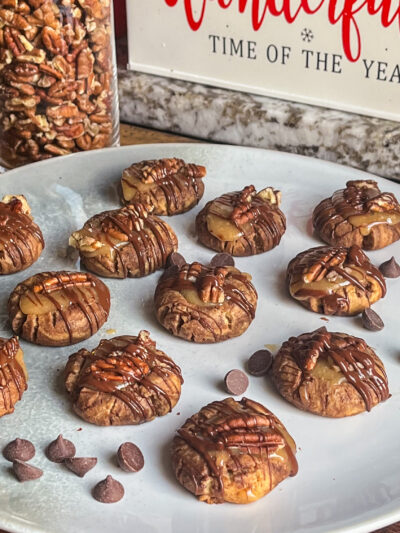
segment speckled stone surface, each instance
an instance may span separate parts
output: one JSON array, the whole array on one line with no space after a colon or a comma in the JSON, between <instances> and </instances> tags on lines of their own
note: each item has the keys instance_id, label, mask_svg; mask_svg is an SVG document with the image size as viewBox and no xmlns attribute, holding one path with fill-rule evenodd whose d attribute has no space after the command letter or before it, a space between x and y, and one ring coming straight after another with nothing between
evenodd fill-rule
<instances>
[{"instance_id":1,"label":"speckled stone surface","mask_svg":"<svg viewBox=\"0 0 400 533\"><path fill-rule=\"evenodd\" d=\"M121 120L140 125L219 142L273 149L311 156L351 166L390 178L400 180L400 123L265 97L227 90L120 69L119 80Z\"/></svg>"}]
</instances>

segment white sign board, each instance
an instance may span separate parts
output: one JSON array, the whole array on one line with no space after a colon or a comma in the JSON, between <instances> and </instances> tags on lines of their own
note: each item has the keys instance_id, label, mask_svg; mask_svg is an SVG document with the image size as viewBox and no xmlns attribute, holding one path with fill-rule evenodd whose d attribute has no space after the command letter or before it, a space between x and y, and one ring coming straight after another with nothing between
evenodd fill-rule
<instances>
[{"instance_id":1,"label":"white sign board","mask_svg":"<svg viewBox=\"0 0 400 533\"><path fill-rule=\"evenodd\" d=\"M400 0L127 0L129 41L129 68L140 71L280 98L335 108L400 121Z\"/></svg>"}]
</instances>

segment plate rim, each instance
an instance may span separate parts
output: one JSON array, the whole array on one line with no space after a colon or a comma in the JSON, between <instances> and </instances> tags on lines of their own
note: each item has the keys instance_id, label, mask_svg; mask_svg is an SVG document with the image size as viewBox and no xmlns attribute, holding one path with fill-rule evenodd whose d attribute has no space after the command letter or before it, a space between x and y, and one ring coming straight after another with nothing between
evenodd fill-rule
<instances>
[{"instance_id":1,"label":"plate rim","mask_svg":"<svg viewBox=\"0 0 400 533\"><path fill-rule=\"evenodd\" d=\"M175 148L182 149L199 148L207 150L209 148L213 149L242 151L251 152L263 152L278 158L297 160L305 160L313 165L320 166L339 167L343 170L347 168L351 173L370 178L375 177L381 181L400 186L400 182L386 178L368 171L353 167L344 164L299 154L274 150L221 143L196 142L184 143L174 142L172 143L147 143L112 147L89 151L76 153L32 163L8 170L0 176L0 180L6 176L12 178L14 174L24 172L28 174L33 165L35 169L50 166L61 161L70 161L76 159L83 159L110 152L126 152L149 148L162 151L167 148L171 151ZM356 525L334 527L324 530L333 533L367 533L391 525L400 520L400 502L398 509L377 516L366 520ZM21 523L25 520L17 516L15 521L4 515L3 510L0 510L0 529L4 528L8 533L54 533L49 529L30 523L26 527ZM40 179L38 176L32 179Z\"/></svg>"}]
</instances>

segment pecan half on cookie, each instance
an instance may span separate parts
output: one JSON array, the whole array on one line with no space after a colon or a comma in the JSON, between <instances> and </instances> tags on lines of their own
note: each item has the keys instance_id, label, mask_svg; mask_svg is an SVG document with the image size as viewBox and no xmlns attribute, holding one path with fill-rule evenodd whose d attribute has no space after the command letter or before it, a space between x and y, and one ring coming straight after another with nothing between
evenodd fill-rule
<instances>
[{"instance_id":1,"label":"pecan half on cookie","mask_svg":"<svg viewBox=\"0 0 400 533\"><path fill-rule=\"evenodd\" d=\"M13 331L24 339L39 345L56 346L63 346L77 343L93 335L107 320L110 308L110 296L108 288L97 278L90 273L60 271L62 272L49 272L37 274L20 283L11 293L8 303L8 310Z\"/></svg>"},{"instance_id":2,"label":"pecan half on cookie","mask_svg":"<svg viewBox=\"0 0 400 533\"><path fill-rule=\"evenodd\" d=\"M316 233L326 242L331 245L348 247L354 244L368 250L380 249L400 239L400 206L393 193L381 192L376 182L372 180L360 181L348 181L345 189L336 191L331 197L324 200L315 208L313 215L313 223Z\"/></svg>"},{"instance_id":3,"label":"pecan half on cookie","mask_svg":"<svg viewBox=\"0 0 400 533\"><path fill-rule=\"evenodd\" d=\"M179 158L143 161L132 165L123 172L121 183L122 189L122 199L125 204L138 202L148 204L154 207L154 215L173 215L186 212L196 205L202 197L204 192L204 184L202 179L206 174L205 167L194 164L186 163Z\"/></svg>"},{"instance_id":4,"label":"pecan half on cookie","mask_svg":"<svg viewBox=\"0 0 400 533\"><path fill-rule=\"evenodd\" d=\"M238 336L245 332L254 318L257 304L257 293L251 282L251 276L233 267L207 267L197 262L191 264L175 265L167 269L157 285L155 293L155 310L158 321L169 331L174 335L198 343L214 343Z\"/></svg>"},{"instance_id":5,"label":"pecan half on cookie","mask_svg":"<svg viewBox=\"0 0 400 533\"><path fill-rule=\"evenodd\" d=\"M286 219L279 207L281 193L269 187L257 193L253 185L246 187L241 191L224 194L212 201L208 202L196 217L196 229L199 241L207 247L220 252L226 252L235 256L247 256L265 252L278 245L286 229Z\"/></svg>"},{"instance_id":6,"label":"pecan half on cookie","mask_svg":"<svg viewBox=\"0 0 400 533\"><path fill-rule=\"evenodd\" d=\"M44 241L42 233L40 229L34 222L32 217L30 208L24 196L20 195L15 196L11 195L6 195L0 203L0 274L11 274L25 269L32 265L39 257L44 247Z\"/></svg>"},{"instance_id":7,"label":"pecan half on cookie","mask_svg":"<svg viewBox=\"0 0 400 533\"><path fill-rule=\"evenodd\" d=\"M344 333L328 332L324 326L315 331L291 338L283 344L274 360L272 371L273 381L282 396L297 407L326 417L342 417L354 415L366 411L370 411L373 407L389 398L388 383L383 363L372 349L363 340Z\"/></svg>"},{"instance_id":8,"label":"pecan half on cookie","mask_svg":"<svg viewBox=\"0 0 400 533\"><path fill-rule=\"evenodd\" d=\"M178 240L173 230L166 222L151 214L153 207L141 204L134 204L117 210L107 211L96 215L87 221L82 229L73 233L70 239L70 244L79 250L82 261L86 268L101 276L117 278L136 277L145 276L165 266L169 255L177 249Z\"/></svg>"},{"instance_id":9,"label":"pecan half on cookie","mask_svg":"<svg viewBox=\"0 0 400 533\"><path fill-rule=\"evenodd\" d=\"M150 337L148 331L141 331L138 336L122 336L104 340L91 352L84 349L70 356L66 369L66 387L73 401L73 407L77 414L87 421L101 426L114 425L138 424L152 420L157 416L162 416L170 412L179 400L183 381L179 367L163 352L156 348L156 344Z\"/></svg>"},{"instance_id":10,"label":"pecan half on cookie","mask_svg":"<svg viewBox=\"0 0 400 533\"><path fill-rule=\"evenodd\" d=\"M360 248L354 245L350 248L322 246L310 249L299 254L289 263L287 271L287 280L290 294L304 306L312 311L329 315L355 315L370 307L374 303L386 295L386 286L385 281L378 268L372 265L368 258Z\"/></svg>"},{"instance_id":11,"label":"pecan half on cookie","mask_svg":"<svg viewBox=\"0 0 400 533\"><path fill-rule=\"evenodd\" d=\"M201 501L208 503L219 503L228 502L242 504L250 503L264 496L287 477L296 475L298 468L295 456L296 446L294 441L278 418L262 405L254 401L244 398L239 402L230 397L220 401L212 402L188 419L178 431L172 445L172 464L178 481Z\"/></svg>"},{"instance_id":12,"label":"pecan half on cookie","mask_svg":"<svg viewBox=\"0 0 400 533\"><path fill-rule=\"evenodd\" d=\"M24 392L27 388L28 377L23 357L23 353L17 338L13 337L9 339L0 338L0 416L14 412L14 406L21 399Z\"/></svg>"}]
</instances>

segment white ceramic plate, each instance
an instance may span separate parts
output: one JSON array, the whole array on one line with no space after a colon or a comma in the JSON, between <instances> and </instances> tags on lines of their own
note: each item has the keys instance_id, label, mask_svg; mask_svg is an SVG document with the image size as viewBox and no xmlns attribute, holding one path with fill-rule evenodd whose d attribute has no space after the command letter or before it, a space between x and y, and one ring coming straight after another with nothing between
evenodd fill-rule
<instances>
[{"instance_id":1,"label":"white ceramic plate","mask_svg":"<svg viewBox=\"0 0 400 533\"><path fill-rule=\"evenodd\" d=\"M120 533L132 530L138 533L273 533L368 532L400 519L400 404L399 319L400 280L388 280L388 296L373 307L387 324L383 332L373 333L362 329L359 318L329 318L329 322L321 321L321 316L306 310L288 296L284 283L286 263L297 253L321 242L310 232L310 216L314 206L350 179L369 178L365 173L314 159L254 149L206 145L148 145L105 150L59 158L12 171L0 177L0 193L25 193L44 235L47 246L39 261L25 272L0 279L0 336L10 336L6 310L7 296L18 282L40 271L80 268L74 257L66 254L69 234L95 213L119 206L117 184L123 168L142 159L176 156L207 166L206 191L200 205L188 213L167 219L179 236L180 250L188 260L209 261L214 253L195 242L194 217L208 199L252 183L259 189L271 185L282 190L282 208L288 219L288 229L279 247L263 255L235 260L238 267L251 273L260 298L255 320L243 336L217 345L196 345L172 337L153 319L152 299L159 272L143 279L105 280L113 295L110 319L97 335L75 347L45 348L22 342L30 377L29 388L13 414L0 419L0 447L18 436L32 440L38 450L33 462L45 471L41 480L23 484L16 482L6 461L0 457L0 526L12 532L72 532ZM199 502L176 482L169 463L169 445L176 429L203 405L226 396L221 383L226 372L233 368L244 368L249 355L266 344L278 345L289 337L322 326L364 337L376 350L386 365L392 397L369 413L346 419L326 419L302 412L285 402L274 390L268 378L251 378L247 396L264 404L280 418L298 443L299 474L286 480L264 499L245 507L228 504L211 506ZM135 334L142 328L149 330L161 349L172 356L182 368L185 381L181 400L171 414L138 427L98 427L87 424L74 414L63 387L62 372L68 355L82 347L94 348L110 328L118 335ZM75 442L78 456L98 456L98 465L83 480L45 458L44 447L60 433ZM145 468L135 475L122 472L115 464L115 451L127 439L139 444L146 458ZM119 504L106 506L93 500L91 488L109 473L125 484L126 496ZM377 265L393 255L400 259L400 242L369 256ZM400 196L400 185L379 178L382 187Z\"/></svg>"}]
</instances>

